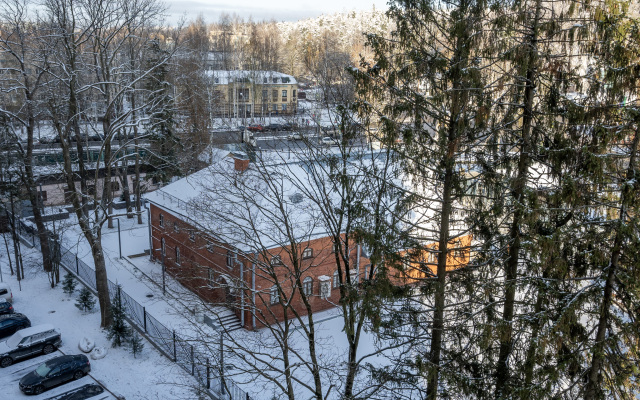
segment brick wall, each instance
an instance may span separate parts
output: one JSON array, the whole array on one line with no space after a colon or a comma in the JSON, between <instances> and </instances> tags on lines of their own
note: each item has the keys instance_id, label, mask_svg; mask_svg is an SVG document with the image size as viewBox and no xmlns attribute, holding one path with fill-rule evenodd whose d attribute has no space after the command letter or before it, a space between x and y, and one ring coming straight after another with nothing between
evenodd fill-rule
<instances>
[{"instance_id":1,"label":"brick wall","mask_svg":"<svg viewBox=\"0 0 640 400\"><path fill-rule=\"evenodd\" d=\"M292 310L282 306L283 303L290 304L299 315L307 315L307 307L300 293L304 288L305 278L311 278L311 290L307 305L314 313L336 307L340 298L340 291L336 283L337 266L332 238L326 237L300 243L294 253L291 249L279 247L272 248L260 254L244 254L235 252L226 244L197 229L183 218L151 203L151 215L153 254L157 261L162 260L161 239L165 240L165 263L167 272L207 302L226 305L234 310L240 320L244 312L244 328L249 329L258 328L284 320L286 312L289 319L294 318ZM436 270L428 251L409 261L404 272L391 274L392 279L399 284L412 284L427 276L425 268ZM369 275L369 260L361 254L359 246L351 243L348 253L349 272L344 270L344 262L340 262L342 282L346 282L348 274L352 282L364 279ZM468 262L471 236L461 238L457 246L464 248L455 254L451 252L448 258L448 269L458 268ZM272 303L271 291L275 286L278 292L277 301ZM328 296L323 296L321 292L322 281L328 286ZM229 266L228 257L229 251L236 255ZM181 252L178 261L176 247ZM255 293L251 290L255 280Z\"/></svg>"}]
</instances>

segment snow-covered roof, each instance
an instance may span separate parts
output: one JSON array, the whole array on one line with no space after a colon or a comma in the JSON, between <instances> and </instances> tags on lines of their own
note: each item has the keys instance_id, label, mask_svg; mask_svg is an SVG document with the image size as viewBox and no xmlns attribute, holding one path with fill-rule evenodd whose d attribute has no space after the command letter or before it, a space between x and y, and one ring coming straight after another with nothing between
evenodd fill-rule
<instances>
[{"instance_id":1,"label":"snow-covered roof","mask_svg":"<svg viewBox=\"0 0 640 400\"><path fill-rule=\"evenodd\" d=\"M275 71L263 71L259 70L255 71L237 70L209 70L205 73L217 84L223 84L225 85L234 82L241 82L246 81L257 84L266 85L297 84L297 80L293 76Z\"/></svg>"},{"instance_id":2,"label":"snow-covered roof","mask_svg":"<svg viewBox=\"0 0 640 400\"><path fill-rule=\"evenodd\" d=\"M330 177L331 173L327 160L317 159L312 160L295 155L289 159L283 160L278 153L266 153L257 157L256 163L252 162L246 171L240 172L234 169L235 160L231 157L225 157L214 161L211 166L146 195L147 199L159 206L182 216L188 221L220 240L244 252L249 252L280 247L289 242L287 235L293 235L297 241L310 240L328 236L337 229L334 225L329 229L326 214L340 205L341 197ZM371 152L364 161L361 157L352 166L353 176L363 176L359 170L364 165L380 161L385 156L383 152Z\"/></svg>"}]
</instances>

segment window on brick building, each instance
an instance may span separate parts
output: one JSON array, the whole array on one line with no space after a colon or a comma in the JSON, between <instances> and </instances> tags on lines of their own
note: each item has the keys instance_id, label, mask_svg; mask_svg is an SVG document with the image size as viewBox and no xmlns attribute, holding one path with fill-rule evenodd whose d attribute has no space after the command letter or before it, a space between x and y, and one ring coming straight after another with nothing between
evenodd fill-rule
<instances>
[{"instance_id":1,"label":"window on brick building","mask_svg":"<svg viewBox=\"0 0 640 400\"><path fill-rule=\"evenodd\" d=\"M324 282L320 282L320 297L324 299L326 299L330 297L331 286L329 281L322 281Z\"/></svg>"},{"instance_id":2,"label":"window on brick building","mask_svg":"<svg viewBox=\"0 0 640 400\"><path fill-rule=\"evenodd\" d=\"M455 246L454 251L454 257L457 258L463 258L465 252L462 246L462 242L459 240L457 240L454 245Z\"/></svg>"},{"instance_id":3,"label":"window on brick building","mask_svg":"<svg viewBox=\"0 0 640 400\"><path fill-rule=\"evenodd\" d=\"M233 267L236 261L236 254L234 251L230 250L227 251L226 260L226 265L229 267Z\"/></svg>"},{"instance_id":4,"label":"window on brick building","mask_svg":"<svg viewBox=\"0 0 640 400\"><path fill-rule=\"evenodd\" d=\"M313 249L309 247L308 247L303 250L302 258L305 259L312 258L313 256Z\"/></svg>"},{"instance_id":5,"label":"window on brick building","mask_svg":"<svg viewBox=\"0 0 640 400\"><path fill-rule=\"evenodd\" d=\"M333 288L335 289L339 287L340 283L339 279L339 275L338 271L335 271L333 275Z\"/></svg>"},{"instance_id":6,"label":"window on brick building","mask_svg":"<svg viewBox=\"0 0 640 400\"><path fill-rule=\"evenodd\" d=\"M191 229L190 231L189 229L189 240L193 241L194 243L195 241L195 230Z\"/></svg>"},{"instance_id":7,"label":"window on brick building","mask_svg":"<svg viewBox=\"0 0 640 400\"><path fill-rule=\"evenodd\" d=\"M160 227L164 227L164 217L162 213L160 213L159 216L159 225Z\"/></svg>"},{"instance_id":8,"label":"window on brick building","mask_svg":"<svg viewBox=\"0 0 640 400\"><path fill-rule=\"evenodd\" d=\"M213 287L215 286L215 278L214 271L210 268L208 268L207 273L207 282L208 286Z\"/></svg>"},{"instance_id":9,"label":"window on brick building","mask_svg":"<svg viewBox=\"0 0 640 400\"><path fill-rule=\"evenodd\" d=\"M350 283L353 284L357 283L358 281L358 274L356 270L355 269L351 269L353 270L350 270L350 275L349 273L350 279Z\"/></svg>"},{"instance_id":10,"label":"window on brick building","mask_svg":"<svg viewBox=\"0 0 640 400\"><path fill-rule=\"evenodd\" d=\"M214 245L211 241L207 241L206 246L205 246L208 252L212 253L214 252Z\"/></svg>"},{"instance_id":11,"label":"window on brick building","mask_svg":"<svg viewBox=\"0 0 640 400\"><path fill-rule=\"evenodd\" d=\"M178 247L176 247L175 250L176 264L181 264L181 259L180 248Z\"/></svg>"},{"instance_id":12,"label":"window on brick building","mask_svg":"<svg viewBox=\"0 0 640 400\"><path fill-rule=\"evenodd\" d=\"M272 266L273 265L283 265L282 260L280 255L276 255L272 257L270 262Z\"/></svg>"},{"instance_id":13,"label":"window on brick building","mask_svg":"<svg viewBox=\"0 0 640 400\"><path fill-rule=\"evenodd\" d=\"M271 287L270 292L270 304L272 304L273 305L278 303L279 301L279 295L277 285L276 287L275 285Z\"/></svg>"},{"instance_id":14,"label":"window on brick building","mask_svg":"<svg viewBox=\"0 0 640 400\"><path fill-rule=\"evenodd\" d=\"M176 222L173 223L173 228L174 232L179 232L179 230L178 223Z\"/></svg>"},{"instance_id":15,"label":"window on brick building","mask_svg":"<svg viewBox=\"0 0 640 400\"><path fill-rule=\"evenodd\" d=\"M313 293L313 279L310 277L308 277L303 280L303 293L308 297L312 295Z\"/></svg>"}]
</instances>

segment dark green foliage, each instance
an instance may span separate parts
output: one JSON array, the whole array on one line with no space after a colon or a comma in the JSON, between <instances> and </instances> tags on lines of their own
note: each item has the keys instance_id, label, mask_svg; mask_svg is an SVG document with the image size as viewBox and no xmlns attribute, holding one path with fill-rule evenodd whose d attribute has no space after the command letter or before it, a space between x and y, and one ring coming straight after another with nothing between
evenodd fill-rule
<instances>
[{"instance_id":1,"label":"dark green foliage","mask_svg":"<svg viewBox=\"0 0 640 400\"><path fill-rule=\"evenodd\" d=\"M83 287L80 291L77 299L75 304L78 309L85 312L89 312L93 310L96 301L93 295L90 290L85 287Z\"/></svg>"},{"instance_id":2,"label":"dark green foliage","mask_svg":"<svg viewBox=\"0 0 640 400\"><path fill-rule=\"evenodd\" d=\"M144 347L144 343L143 339L139 336L137 332L133 331L133 332L129 339L128 345L131 352L134 356L134 358L142 351Z\"/></svg>"},{"instance_id":3,"label":"dark green foliage","mask_svg":"<svg viewBox=\"0 0 640 400\"><path fill-rule=\"evenodd\" d=\"M128 325L126 321L126 316L124 306L121 299L120 292L120 288L118 288L117 294L112 300L111 312L113 321L107 330L107 337L112 343L112 347L120 347L130 342L132 335L132 330Z\"/></svg>"},{"instance_id":4,"label":"dark green foliage","mask_svg":"<svg viewBox=\"0 0 640 400\"><path fill-rule=\"evenodd\" d=\"M75 288L77 284L77 282L71 273L67 273L64 277L62 284L63 292L69 295L71 295L75 290Z\"/></svg>"}]
</instances>

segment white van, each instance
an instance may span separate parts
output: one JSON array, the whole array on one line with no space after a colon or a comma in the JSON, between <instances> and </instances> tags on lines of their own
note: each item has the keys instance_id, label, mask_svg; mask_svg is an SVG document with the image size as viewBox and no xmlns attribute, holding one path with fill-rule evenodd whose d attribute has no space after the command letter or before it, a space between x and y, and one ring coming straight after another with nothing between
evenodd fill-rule
<instances>
[{"instance_id":1,"label":"white van","mask_svg":"<svg viewBox=\"0 0 640 400\"><path fill-rule=\"evenodd\" d=\"M13 299L11 290L10 286L6 283L0 283L0 298L4 298L7 302L12 302Z\"/></svg>"}]
</instances>

